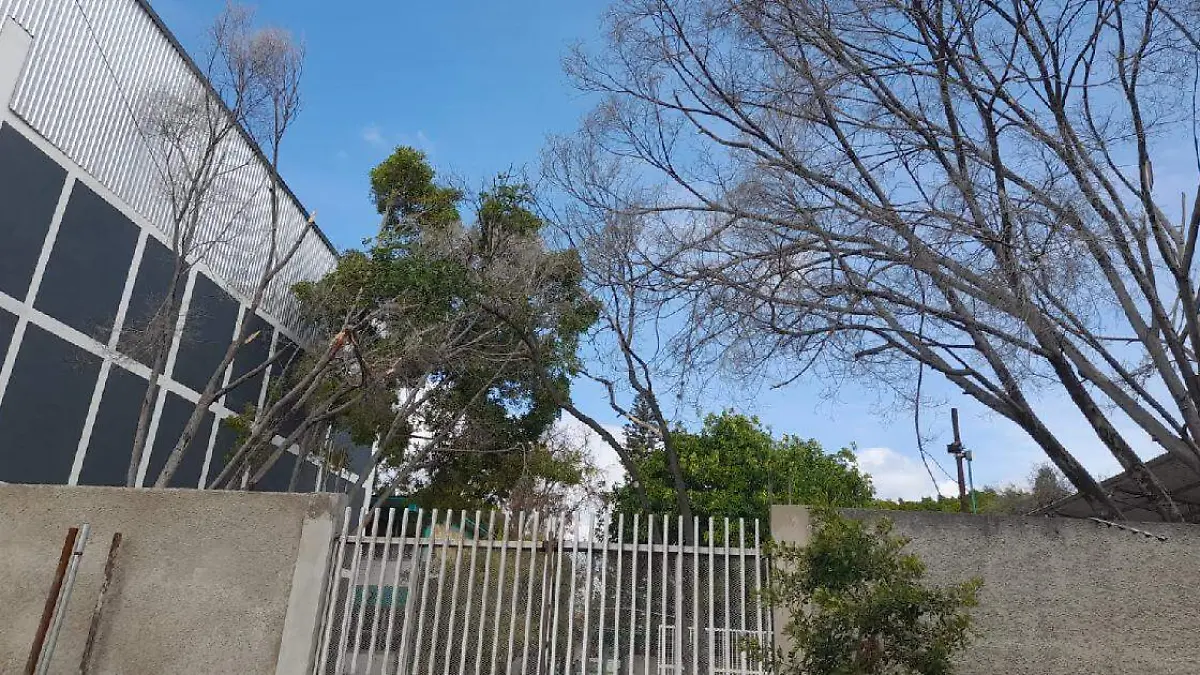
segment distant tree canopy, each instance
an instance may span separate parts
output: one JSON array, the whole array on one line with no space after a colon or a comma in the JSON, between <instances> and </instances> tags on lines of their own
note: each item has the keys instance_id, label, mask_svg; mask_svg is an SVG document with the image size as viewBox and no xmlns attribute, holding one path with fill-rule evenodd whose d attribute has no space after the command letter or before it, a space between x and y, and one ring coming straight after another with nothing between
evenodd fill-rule
<instances>
[{"instance_id":1,"label":"distant tree canopy","mask_svg":"<svg viewBox=\"0 0 1200 675\"><path fill-rule=\"evenodd\" d=\"M701 517L760 519L767 522L771 504L790 503L842 507L866 507L872 503L873 489L869 478L858 470L850 448L827 454L816 440L806 440L790 435L774 438L757 418L728 412L707 416L700 430L693 433L681 428L673 433L694 514ZM676 499L663 452L639 453L638 461L653 513L676 513ZM614 490L612 499L616 511L630 513L641 510L631 487L623 484Z\"/></svg>"},{"instance_id":2,"label":"distant tree canopy","mask_svg":"<svg viewBox=\"0 0 1200 675\"><path fill-rule=\"evenodd\" d=\"M1024 515L1048 505L1073 493L1071 486L1061 474L1048 464L1042 464L1034 468L1024 486L985 487L974 492L975 508L977 513L1001 515ZM875 508L888 510L953 512L961 512L960 502L957 495L947 495L936 498L926 497L916 501L894 500L875 500Z\"/></svg>"}]
</instances>

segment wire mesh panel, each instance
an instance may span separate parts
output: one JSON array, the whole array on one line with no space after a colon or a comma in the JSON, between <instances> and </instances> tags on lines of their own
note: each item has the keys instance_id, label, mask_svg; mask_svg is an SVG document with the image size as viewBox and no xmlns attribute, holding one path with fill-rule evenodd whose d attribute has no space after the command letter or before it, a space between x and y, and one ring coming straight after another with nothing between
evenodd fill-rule
<instances>
[{"instance_id":1,"label":"wire mesh panel","mask_svg":"<svg viewBox=\"0 0 1200 675\"><path fill-rule=\"evenodd\" d=\"M704 520L687 523L676 517L631 513L589 523L574 523L533 513L391 510L366 513L353 522L348 511L337 547L316 672L321 675L403 674L408 675L659 675L691 673L750 675L763 672L757 649L771 642L770 614L758 600L768 572L757 522Z\"/></svg>"}]
</instances>

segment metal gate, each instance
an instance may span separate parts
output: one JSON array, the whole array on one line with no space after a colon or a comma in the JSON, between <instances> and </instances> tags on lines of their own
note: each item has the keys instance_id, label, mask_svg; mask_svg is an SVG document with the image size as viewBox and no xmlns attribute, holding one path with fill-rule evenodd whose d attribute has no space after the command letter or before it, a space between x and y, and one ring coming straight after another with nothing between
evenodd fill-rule
<instances>
[{"instance_id":1,"label":"metal gate","mask_svg":"<svg viewBox=\"0 0 1200 675\"><path fill-rule=\"evenodd\" d=\"M769 574L758 521L698 519L688 523L677 517L634 515L583 526L527 513L390 510L362 513L356 528L347 510L339 540L316 668L317 675L680 675L696 673L751 675L763 672L757 651L771 642L771 614L758 598Z\"/></svg>"}]
</instances>

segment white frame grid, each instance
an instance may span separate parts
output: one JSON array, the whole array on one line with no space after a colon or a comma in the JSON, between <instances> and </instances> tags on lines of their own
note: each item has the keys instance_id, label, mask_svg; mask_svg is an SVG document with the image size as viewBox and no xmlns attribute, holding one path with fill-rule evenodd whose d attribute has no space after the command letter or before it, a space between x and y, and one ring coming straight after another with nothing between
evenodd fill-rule
<instances>
[{"instance_id":1,"label":"white frame grid","mask_svg":"<svg viewBox=\"0 0 1200 675\"><path fill-rule=\"evenodd\" d=\"M68 54L81 58L86 44L69 44L69 37L51 30L68 24L54 15L77 11L75 3L58 3L51 0L0 0L0 104L0 127L10 127L66 171L66 177L25 298L16 298L0 291L0 308L16 317L18 322L5 352L0 344L0 407L3 403L28 325L32 324L100 359L100 370L91 396L67 484L77 484L87 452L99 405L112 368L118 366L148 380L150 369L117 351L116 347L149 236L170 248L165 232L107 186L105 181L88 171L26 119L33 109L17 106L23 99L29 107L36 101L29 92L41 91L50 99L63 94L55 89L74 86L69 80L87 74L74 69L56 74L43 87L30 84L45 67ZM135 251L127 273L112 331L103 343L33 307L70 195L77 184L88 187L139 228ZM246 314L241 294L203 260L193 265L184 293L180 321L185 321L197 273L203 273L239 304L238 321ZM152 447L165 397L172 393L194 404L200 394L170 377L163 377L146 447ZM217 403L210 408L215 420L208 438L198 487L203 487L212 459L220 421L237 413ZM272 326L276 341L281 333L300 346L309 341L294 329L294 324L274 315L267 306L258 313ZM320 265L310 256L297 264L297 278L315 278L331 267L334 253L327 251ZM102 110L105 102L92 95L78 100L72 111L78 123L95 123L84 119L85 114ZM170 373L179 348L178 329L166 372ZM40 40L30 35L29 25L47 28L48 33ZM352 484L359 478L353 471L339 470L336 475ZM142 12L141 6L133 0L122 0L104 5L128 5ZM319 468L317 484L303 489L317 488L325 471L312 457L308 461ZM143 479L150 456L146 452L139 473L139 485ZM264 375L259 401L267 390L269 373ZM69 132L67 127L49 125L61 134ZM177 67L184 67L182 58L176 53ZM140 189L152 192L143 180ZM76 153L91 157L78 147ZM26 116L17 113L18 109L26 110Z\"/></svg>"}]
</instances>

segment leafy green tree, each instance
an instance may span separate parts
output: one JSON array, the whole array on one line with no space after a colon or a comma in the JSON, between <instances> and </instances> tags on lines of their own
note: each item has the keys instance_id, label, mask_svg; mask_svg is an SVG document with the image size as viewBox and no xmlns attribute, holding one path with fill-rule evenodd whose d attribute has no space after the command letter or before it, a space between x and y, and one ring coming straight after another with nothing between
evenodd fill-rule
<instances>
[{"instance_id":1,"label":"leafy green tree","mask_svg":"<svg viewBox=\"0 0 1200 675\"><path fill-rule=\"evenodd\" d=\"M578 257L571 251L549 250L542 238L543 222L533 211L529 187L501 175L470 204L460 190L440 183L421 151L401 147L370 173L371 198L381 217L379 232L360 249L343 253L336 268L323 279L294 288L308 319L332 346L324 353L304 355L290 380L283 382L263 419L282 420L289 410L307 409L306 424L318 418L350 433L356 442L378 446L372 460L389 482L387 493L397 490L440 508L484 508L502 503L521 478L542 469L558 479L570 471L550 453L538 452L540 441L559 415L559 405L547 392L549 382L557 391L568 392L580 334L595 321L594 301L581 288ZM252 484L280 454L276 451L253 471ZM260 444L271 435L265 427L253 435ZM473 219L465 223L460 212L470 207Z\"/></svg>"},{"instance_id":2,"label":"leafy green tree","mask_svg":"<svg viewBox=\"0 0 1200 675\"><path fill-rule=\"evenodd\" d=\"M788 435L775 439L757 418L726 412L706 417L702 429L694 434L680 428L672 434L678 449L689 499L697 516L707 516L768 520L770 505L785 503L864 508L872 503L873 490L869 478L857 469L852 451L846 448L831 454L825 452L817 442ZM650 453L638 460L653 512L675 513L676 501L672 481L663 453ZM614 491L613 500L617 511L633 512L641 509L630 487L624 484Z\"/></svg>"},{"instance_id":3,"label":"leafy green tree","mask_svg":"<svg viewBox=\"0 0 1200 675\"><path fill-rule=\"evenodd\" d=\"M814 533L807 547L785 544L773 544L774 573L766 596L773 606L788 613L783 632L787 643L772 657L773 671L785 675L946 675L953 672L952 657L969 644L971 619L968 609L975 606L982 581L975 579L943 588L924 585L926 567L916 555L903 552L908 540L892 534L892 523L885 518L869 524L842 516L832 509L815 511Z\"/></svg>"},{"instance_id":4,"label":"leafy green tree","mask_svg":"<svg viewBox=\"0 0 1200 675\"><path fill-rule=\"evenodd\" d=\"M662 440L659 435L646 426L655 419L649 400L644 396L638 393L628 414L642 422L641 424L631 421L627 422L623 427L623 440L626 448L631 456L643 460L660 447Z\"/></svg>"}]
</instances>

